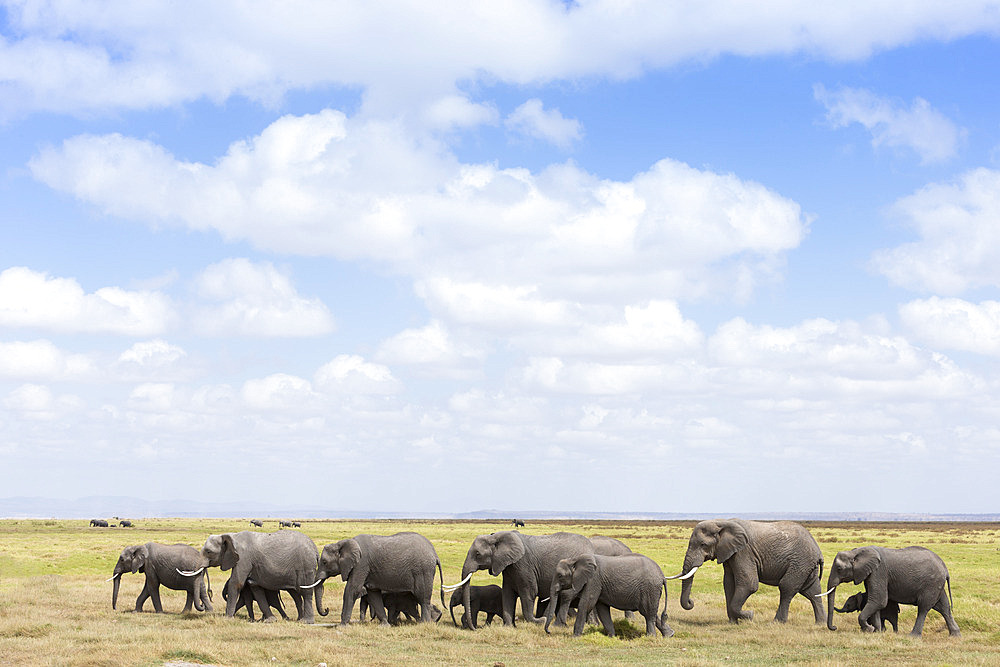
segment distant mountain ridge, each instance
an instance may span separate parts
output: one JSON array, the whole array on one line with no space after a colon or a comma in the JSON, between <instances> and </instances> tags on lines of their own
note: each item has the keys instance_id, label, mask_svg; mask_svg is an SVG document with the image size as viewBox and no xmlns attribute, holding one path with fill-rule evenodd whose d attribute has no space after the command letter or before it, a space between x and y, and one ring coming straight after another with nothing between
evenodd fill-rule
<instances>
[{"instance_id":1,"label":"distant mountain ridge","mask_svg":"<svg viewBox=\"0 0 1000 667\"><path fill-rule=\"evenodd\" d=\"M123 496L91 496L74 500L33 497L0 498L0 518L50 518L73 519L105 518L115 516L133 518L180 517L261 518L424 519L480 519L509 521L514 517L525 520L696 520L737 516L750 519L785 519L805 521L932 521L999 522L999 513L965 514L949 514L866 512L731 512L724 513L623 511L607 512L486 509L456 513L397 511L352 510L305 505L263 505L259 501L241 502L205 502L181 499L155 501Z\"/></svg>"}]
</instances>

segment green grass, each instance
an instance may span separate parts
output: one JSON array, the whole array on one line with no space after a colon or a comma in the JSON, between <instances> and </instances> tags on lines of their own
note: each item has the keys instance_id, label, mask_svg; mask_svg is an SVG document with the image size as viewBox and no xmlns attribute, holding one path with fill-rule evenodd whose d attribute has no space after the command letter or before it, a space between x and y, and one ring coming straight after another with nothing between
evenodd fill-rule
<instances>
[{"instance_id":1,"label":"green grass","mask_svg":"<svg viewBox=\"0 0 1000 667\"><path fill-rule=\"evenodd\" d=\"M231 620L222 615L221 589L227 574L211 570L216 609L213 614L179 614L185 594L161 589L166 615L128 613L142 586L142 574L123 577L117 612L110 609L111 583L105 583L123 546L152 541L200 546L208 534L247 529L247 521L231 519L157 519L138 521L136 529L90 528L86 521L0 520L0 664L160 665L172 661L225 664L496 664L755 664L837 664L860 663L921 664L1000 664L1000 524L809 524L829 564L838 550L871 543L895 547L920 544L937 551L950 567L956 617L964 637L949 638L942 617L931 611L921 641L907 637L916 609L904 605L900 615L901 634L866 635L858 631L855 614L838 616L835 634L813 624L810 604L800 596L793 602L788 625L770 622L778 603L777 589L764 585L745 605L756 612L756 621L735 626L726 622L719 564L708 563L695 575L692 611L679 608L680 582L669 583L669 622L677 634L671 639L641 636L642 619L630 624L616 611L616 639L591 626L580 639L563 627L548 635L539 627L522 622L514 629L498 623L471 633L453 627L447 613L439 624L387 628L358 622L346 627L294 623L248 624L244 615ZM477 535L507 528L502 522L401 521L305 521L302 528L319 546L363 532L385 534L412 529L430 538L443 562L446 583L456 583L469 543ZM668 575L678 572L693 522L610 522L532 522L524 531L538 535L561 530L614 536L657 561ZM329 581L325 597L332 614L320 622L338 620L343 583ZM499 583L499 579L480 571L473 584ZM859 588L843 584L837 593L840 601ZM286 596L286 609L295 609ZM272 520L264 528L277 529Z\"/></svg>"}]
</instances>

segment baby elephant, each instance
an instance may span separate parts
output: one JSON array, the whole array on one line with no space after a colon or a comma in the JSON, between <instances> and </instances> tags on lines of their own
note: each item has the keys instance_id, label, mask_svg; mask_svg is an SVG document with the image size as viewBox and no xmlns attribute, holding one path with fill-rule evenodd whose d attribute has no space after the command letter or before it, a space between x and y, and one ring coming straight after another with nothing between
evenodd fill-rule
<instances>
[{"instance_id":1,"label":"baby elephant","mask_svg":"<svg viewBox=\"0 0 1000 667\"><path fill-rule=\"evenodd\" d=\"M884 632L886 621L893 627L894 632L898 632L898 622L899 606L897 602L889 600L886 606L880 610L881 620L879 629ZM847 598L843 606L834 610L840 613L847 613L860 611L865 606L868 597L867 592L862 591Z\"/></svg>"},{"instance_id":2,"label":"baby elephant","mask_svg":"<svg viewBox=\"0 0 1000 667\"><path fill-rule=\"evenodd\" d=\"M277 610L282 619L288 620L288 616L284 610L279 591L260 588L249 579L241 590L239 599L236 606L235 612L244 606L247 610L250 622L256 621L253 609L253 603L256 599L260 607L258 596L263 598L268 606ZM301 597L296 591L288 591L292 596L301 615ZM230 583L228 580L222 594L224 600L228 601L228 592L230 588Z\"/></svg>"},{"instance_id":3,"label":"baby elephant","mask_svg":"<svg viewBox=\"0 0 1000 667\"><path fill-rule=\"evenodd\" d=\"M472 624L472 629L476 629L478 625L478 613L482 611L487 613L486 624L491 624L494 616L502 616L502 589L496 585L489 585L485 586L470 586L470 600ZM457 626L454 616L454 606L464 606L462 589L460 588L453 592L449 602L449 607L453 623ZM463 614L463 628L469 629L468 622Z\"/></svg>"},{"instance_id":4,"label":"baby elephant","mask_svg":"<svg viewBox=\"0 0 1000 667\"><path fill-rule=\"evenodd\" d=\"M389 624L395 626L401 624L402 620L399 615L403 614L408 622L419 622L421 618L417 599L411 592L397 592L395 593L380 593L381 601L384 606ZM369 593L366 593L360 597L359 615L363 621L369 612L371 619L377 618L375 601L369 597ZM439 621L443 613L439 608L431 604L431 620L435 623Z\"/></svg>"},{"instance_id":5,"label":"baby elephant","mask_svg":"<svg viewBox=\"0 0 1000 667\"><path fill-rule=\"evenodd\" d=\"M569 588L571 598L579 598L579 605L574 627L574 636L582 635L587 615L595 610L608 636L616 636L609 608L638 611L646 620L646 635L653 636L658 629L664 637L672 637L674 632L667 623L667 595L665 579L660 567L648 557L637 554L617 556L586 554L574 558L564 559L558 563L549 596L550 600L546 612L546 633L555 614L560 593ZM663 614L658 615L661 590L664 596Z\"/></svg>"}]
</instances>

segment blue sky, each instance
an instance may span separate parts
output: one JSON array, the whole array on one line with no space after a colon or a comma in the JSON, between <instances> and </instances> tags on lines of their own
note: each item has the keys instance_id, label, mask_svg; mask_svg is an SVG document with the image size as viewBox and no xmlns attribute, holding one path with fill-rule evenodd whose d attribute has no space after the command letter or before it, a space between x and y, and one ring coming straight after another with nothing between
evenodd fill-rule
<instances>
[{"instance_id":1,"label":"blue sky","mask_svg":"<svg viewBox=\"0 0 1000 667\"><path fill-rule=\"evenodd\" d=\"M272 501L278 504L414 512L508 509L713 512L808 511L993 512L1000 495L992 481L1000 465L1000 299L1000 3L986 2L801 5L520 0L439 8L425 4L305 3L293 15L282 2L248 13L240 3L219 2L180 13L169 3L4 2L0 11L0 455L11 476L2 494L70 498L92 495Z\"/></svg>"}]
</instances>

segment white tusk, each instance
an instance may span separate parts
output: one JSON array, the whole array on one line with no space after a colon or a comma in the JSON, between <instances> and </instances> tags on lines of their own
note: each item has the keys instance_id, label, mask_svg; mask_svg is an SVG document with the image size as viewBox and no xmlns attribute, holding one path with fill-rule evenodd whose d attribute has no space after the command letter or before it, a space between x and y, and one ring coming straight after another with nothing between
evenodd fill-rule
<instances>
[{"instance_id":1,"label":"white tusk","mask_svg":"<svg viewBox=\"0 0 1000 667\"><path fill-rule=\"evenodd\" d=\"M323 583L324 579L320 579L318 580L312 584L308 585L299 585L299 588L304 589L310 589L322 583Z\"/></svg>"},{"instance_id":2,"label":"white tusk","mask_svg":"<svg viewBox=\"0 0 1000 667\"><path fill-rule=\"evenodd\" d=\"M665 577L665 579L670 580L678 579L685 580L693 576L700 566L696 566L687 573L682 575L681 574Z\"/></svg>"},{"instance_id":3,"label":"white tusk","mask_svg":"<svg viewBox=\"0 0 1000 667\"><path fill-rule=\"evenodd\" d=\"M109 582L121 576L122 573L117 573L110 578L106 580L105 579L105 583Z\"/></svg>"},{"instance_id":4,"label":"white tusk","mask_svg":"<svg viewBox=\"0 0 1000 667\"><path fill-rule=\"evenodd\" d=\"M828 595L833 592L836 588L836 586L834 586L824 593L814 595L816 596L814 597L824 597Z\"/></svg>"},{"instance_id":5,"label":"white tusk","mask_svg":"<svg viewBox=\"0 0 1000 667\"><path fill-rule=\"evenodd\" d=\"M546 599L539 600L539 604L545 603L547 602L552 598L548 597L544 598Z\"/></svg>"},{"instance_id":6,"label":"white tusk","mask_svg":"<svg viewBox=\"0 0 1000 667\"><path fill-rule=\"evenodd\" d=\"M180 575L188 577L192 577L197 575L201 573L205 568L204 566L195 571L183 571L177 568L174 568Z\"/></svg>"},{"instance_id":7,"label":"white tusk","mask_svg":"<svg viewBox=\"0 0 1000 667\"><path fill-rule=\"evenodd\" d=\"M467 577L457 584L453 585L447 585L449 586L442 585L442 589L450 591L458 588L462 586L471 579L473 573L470 573Z\"/></svg>"}]
</instances>

